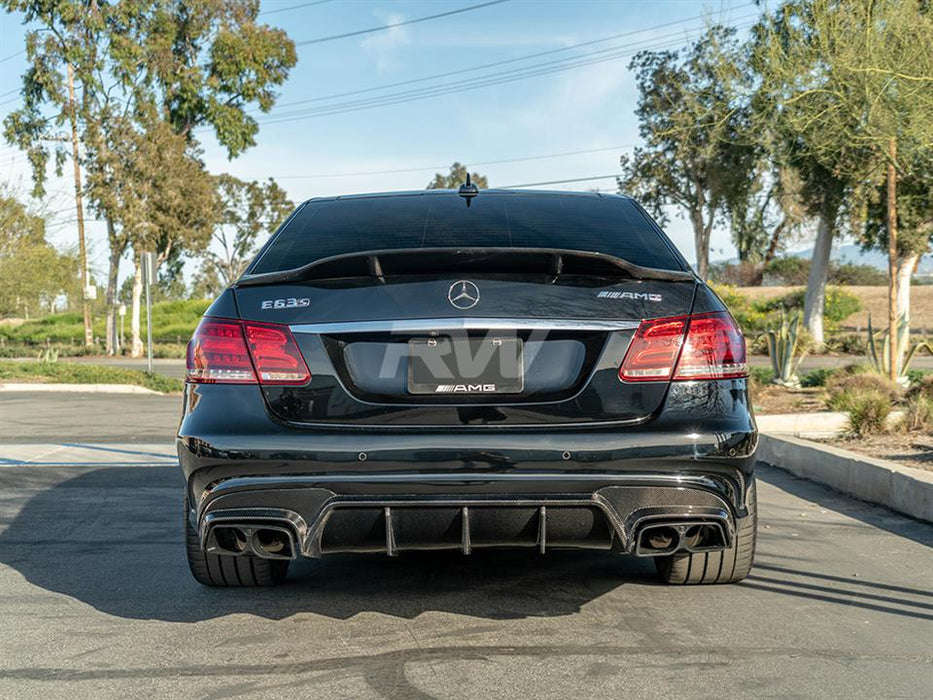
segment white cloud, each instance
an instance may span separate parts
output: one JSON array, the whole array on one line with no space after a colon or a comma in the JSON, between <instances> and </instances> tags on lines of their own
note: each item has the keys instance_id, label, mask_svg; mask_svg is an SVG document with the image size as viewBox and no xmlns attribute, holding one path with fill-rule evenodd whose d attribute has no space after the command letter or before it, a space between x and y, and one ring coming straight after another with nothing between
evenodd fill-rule
<instances>
[{"instance_id":1,"label":"white cloud","mask_svg":"<svg viewBox=\"0 0 933 700\"><path fill-rule=\"evenodd\" d=\"M400 14L375 10L374 15L386 25L393 25L388 29L369 35L360 42L361 49L375 57L377 71L382 74L394 66L396 50L400 47L410 44L411 38L409 29L405 26L396 26L405 20L404 15Z\"/></svg>"}]
</instances>

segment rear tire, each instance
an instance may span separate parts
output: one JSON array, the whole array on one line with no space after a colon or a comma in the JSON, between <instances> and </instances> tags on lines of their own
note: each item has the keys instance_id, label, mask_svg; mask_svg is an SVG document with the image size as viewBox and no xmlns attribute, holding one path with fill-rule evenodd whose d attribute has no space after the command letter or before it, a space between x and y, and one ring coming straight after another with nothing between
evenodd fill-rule
<instances>
[{"instance_id":1,"label":"rear tire","mask_svg":"<svg viewBox=\"0 0 933 700\"><path fill-rule=\"evenodd\" d=\"M290 562L286 560L271 560L247 555L239 556L226 556L207 553L202 550L197 532L190 524L186 508L185 517L185 540L189 568L196 581L205 586L226 587L252 587L277 585L284 580Z\"/></svg>"},{"instance_id":2,"label":"rear tire","mask_svg":"<svg viewBox=\"0 0 933 700\"><path fill-rule=\"evenodd\" d=\"M658 574L662 581L669 584L709 584L732 583L744 579L752 569L757 539L757 489L754 479L747 493L748 516L742 520L737 529L733 546L723 551L703 553L680 553L670 556L654 558Z\"/></svg>"}]
</instances>

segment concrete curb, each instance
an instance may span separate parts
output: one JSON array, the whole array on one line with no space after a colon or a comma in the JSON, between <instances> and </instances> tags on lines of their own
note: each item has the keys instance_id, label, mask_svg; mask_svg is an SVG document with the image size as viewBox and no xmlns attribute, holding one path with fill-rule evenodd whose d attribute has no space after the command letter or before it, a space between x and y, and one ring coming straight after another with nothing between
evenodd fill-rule
<instances>
[{"instance_id":1,"label":"concrete curb","mask_svg":"<svg viewBox=\"0 0 933 700\"><path fill-rule=\"evenodd\" d=\"M840 412L819 412L815 413L791 414L773 414L756 416L756 422L761 433L800 435L815 437L831 437L844 431L848 424L848 414Z\"/></svg>"},{"instance_id":2,"label":"concrete curb","mask_svg":"<svg viewBox=\"0 0 933 700\"><path fill-rule=\"evenodd\" d=\"M161 395L165 394L141 386L121 384L72 384L50 383L0 383L0 392L83 393L132 394Z\"/></svg>"},{"instance_id":3,"label":"concrete curb","mask_svg":"<svg viewBox=\"0 0 933 700\"><path fill-rule=\"evenodd\" d=\"M891 461L876 459L832 446L817 444L793 437L761 434L757 455L758 461L790 472L795 475L827 486L858 499L878 504L917 519L933 523L933 473L899 465Z\"/></svg>"},{"instance_id":4,"label":"concrete curb","mask_svg":"<svg viewBox=\"0 0 933 700\"><path fill-rule=\"evenodd\" d=\"M848 428L848 414L841 412L815 412L813 413L785 414L769 414L756 416L756 422L760 431L764 433L819 438L832 437L845 432ZM892 425L902 417L903 411L892 411L887 420L887 424Z\"/></svg>"}]
</instances>

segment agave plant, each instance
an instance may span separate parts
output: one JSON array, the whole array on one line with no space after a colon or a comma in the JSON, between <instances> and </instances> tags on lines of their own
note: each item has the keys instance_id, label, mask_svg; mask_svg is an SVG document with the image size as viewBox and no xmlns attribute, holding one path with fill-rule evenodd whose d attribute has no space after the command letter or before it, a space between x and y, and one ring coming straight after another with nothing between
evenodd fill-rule
<instances>
[{"instance_id":1,"label":"agave plant","mask_svg":"<svg viewBox=\"0 0 933 700\"><path fill-rule=\"evenodd\" d=\"M60 353L58 349L51 347L47 347L41 350L37 356L37 362L48 364L55 363L58 361Z\"/></svg>"},{"instance_id":2,"label":"agave plant","mask_svg":"<svg viewBox=\"0 0 933 700\"><path fill-rule=\"evenodd\" d=\"M897 383L906 388L910 382L907 372L913 359L922 348L933 355L933 346L926 342L918 342L910 346L909 322L903 314L898 320L895 337L897 365L895 374ZM871 315L869 312L868 321L868 343L866 355L873 371L884 376L890 376L890 345L892 341L890 329L875 332L872 325Z\"/></svg>"},{"instance_id":3,"label":"agave plant","mask_svg":"<svg viewBox=\"0 0 933 700\"><path fill-rule=\"evenodd\" d=\"M797 356L798 343L800 339L800 312L795 313L789 320L783 308L780 313L780 329L767 331L768 348L772 366L773 376L772 383L789 388L800 388L800 382L797 371L808 350L804 345Z\"/></svg>"}]
</instances>

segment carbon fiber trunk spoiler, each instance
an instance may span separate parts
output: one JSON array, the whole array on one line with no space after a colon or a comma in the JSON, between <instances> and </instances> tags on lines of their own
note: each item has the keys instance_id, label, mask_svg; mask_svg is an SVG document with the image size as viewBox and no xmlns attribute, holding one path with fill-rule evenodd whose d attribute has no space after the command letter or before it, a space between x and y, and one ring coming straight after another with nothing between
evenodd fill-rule
<instances>
[{"instance_id":1,"label":"carbon fiber trunk spoiler","mask_svg":"<svg viewBox=\"0 0 933 700\"><path fill-rule=\"evenodd\" d=\"M351 277L371 277L378 283L384 282L386 276L450 273L464 273L545 274L556 278L562 275L574 275L678 282L697 281L691 271L656 269L641 266L608 254L561 249L497 247L485 248L463 247L437 247L412 249L384 249L345 254L324 258L293 269L260 274L245 274L236 282L235 287L243 287Z\"/></svg>"}]
</instances>

